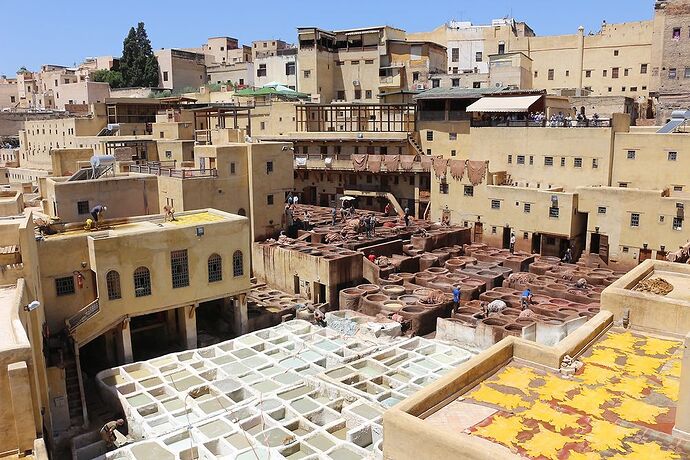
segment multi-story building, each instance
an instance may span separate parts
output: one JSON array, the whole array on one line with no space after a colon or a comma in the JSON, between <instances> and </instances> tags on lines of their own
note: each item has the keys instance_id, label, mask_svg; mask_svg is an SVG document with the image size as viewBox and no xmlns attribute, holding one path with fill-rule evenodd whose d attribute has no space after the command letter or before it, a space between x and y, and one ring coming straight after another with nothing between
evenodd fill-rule
<instances>
[{"instance_id":1,"label":"multi-story building","mask_svg":"<svg viewBox=\"0 0 690 460\"><path fill-rule=\"evenodd\" d=\"M267 41L255 41L252 45L253 62L255 71L254 82L254 86L258 87L262 87L269 83L278 83L292 89L297 89L297 56L298 52L297 48L282 41L278 40L271 40Z\"/></svg>"},{"instance_id":2,"label":"multi-story building","mask_svg":"<svg viewBox=\"0 0 690 460\"><path fill-rule=\"evenodd\" d=\"M154 51L159 67L159 88L162 88L177 92L184 90L190 90L195 91L201 86L207 83L206 58L204 53L186 50L176 49L163 49Z\"/></svg>"},{"instance_id":3,"label":"multi-story building","mask_svg":"<svg viewBox=\"0 0 690 460\"><path fill-rule=\"evenodd\" d=\"M662 124L668 120L674 110L687 110L690 105L690 26L690 2L686 0L663 0L655 2L654 32L654 65L652 69L652 77L656 80L653 84L658 99L657 110L657 122Z\"/></svg>"},{"instance_id":4,"label":"multi-story building","mask_svg":"<svg viewBox=\"0 0 690 460\"><path fill-rule=\"evenodd\" d=\"M445 47L429 41L407 41L405 31L386 26L338 31L327 31L316 28L298 28L298 90L311 95L313 100L328 103L335 101L358 101L371 103L377 101L379 94L405 90L421 89L432 86L429 82L431 75L445 72L446 58Z\"/></svg>"},{"instance_id":5,"label":"multi-story building","mask_svg":"<svg viewBox=\"0 0 690 460\"><path fill-rule=\"evenodd\" d=\"M528 112L554 112L548 106L560 102L548 96L531 93L512 95L503 91L485 93L480 100L478 90L440 90L418 95L418 127L422 149L432 157L431 216L433 220L450 219L451 222L474 226L476 237L497 247L508 247L511 235L516 234L518 249L547 255L562 256L566 248L571 247L578 254L585 252L596 254L613 267L628 268L648 258L663 257L689 240L683 232L685 207L690 203L685 193L688 186L681 164L684 160L682 150L687 141L687 134L682 132L657 133L655 129L630 127L629 115L617 114L610 119L555 126L530 120Z\"/></svg>"},{"instance_id":6,"label":"multi-story building","mask_svg":"<svg viewBox=\"0 0 690 460\"><path fill-rule=\"evenodd\" d=\"M15 108L19 105L19 98L18 83L16 78L12 78L8 79L5 75L0 75L0 109Z\"/></svg>"}]
</instances>

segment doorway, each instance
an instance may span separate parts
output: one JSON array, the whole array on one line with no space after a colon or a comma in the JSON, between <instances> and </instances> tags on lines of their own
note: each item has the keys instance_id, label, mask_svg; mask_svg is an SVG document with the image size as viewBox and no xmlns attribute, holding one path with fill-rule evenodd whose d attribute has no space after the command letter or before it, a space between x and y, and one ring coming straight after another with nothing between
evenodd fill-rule
<instances>
[{"instance_id":1,"label":"doorway","mask_svg":"<svg viewBox=\"0 0 690 460\"><path fill-rule=\"evenodd\" d=\"M609 263L609 252L608 237L609 236L597 233L592 233L590 240L590 253L594 254L598 254L601 259L607 264Z\"/></svg>"},{"instance_id":2,"label":"doorway","mask_svg":"<svg viewBox=\"0 0 690 460\"><path fill-rule=\"evenodd\" d=\"M482 242L483 236L483 223L478 221L474 223L474 243L478 243Z\"/></svg>"},{"instance_id":3,"label":"doorway","mask_svg":"<svg viewBox=\"0 0 690 460\"><path fill-rule=\"evenodd\" d=\"M537 233L533 233L532 235L531 248L531 253L534 254L541 254L541 234Z\"/></svg>"},{"instance_id":4,"label":"doorway","mask_svg":"<svg viewBox=\"0 0 690 460\"><path fill-rule=\"evenodd\" d=\"M640 263L644 262L644 261L652 258L652 250L647 248L641 248L639 254L639 258L638 263Z\"/></svg>"},{"instance_id":5,"label":"doorway","mask_svg":"<svg viewBox=\"0 0 690 460\"><path fill-rule=\"evenodd\" d=\"M510 249L511 229L511 227L507 226L506 225L503 229L502 242L502 248L505 249Z\"/></svg>"}]
</instances>

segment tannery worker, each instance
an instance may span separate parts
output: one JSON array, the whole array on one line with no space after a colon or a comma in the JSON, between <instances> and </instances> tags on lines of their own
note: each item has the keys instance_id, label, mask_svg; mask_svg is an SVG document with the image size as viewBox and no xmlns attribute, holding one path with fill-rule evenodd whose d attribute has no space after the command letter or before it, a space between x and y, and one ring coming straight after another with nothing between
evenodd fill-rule
<instances>
[{"instance_id":1,"label":"tannery worker","mask_svg":"<svg viewBox=\"0 0 690 460\"><path fill-rule=\"evenodd\" d=\"M528 309L530 304L532 303L532 294L531 289L527 288L529 289L524 290L521 296L521 305L523 310Z\"/></svg>"},{"instance_id":2,"label":"tannery worker","mask_svg":"<svg viewBox=\"0 0 690 460\"><path fill-rule=\"evenodd\" d=\"M106 444L110 448L114 447L117 439L116 432L117 428L124 425L124 419L117 419L119 420L107 422L101 429L99 433L102 439Z\"/></svg>"}]
</instances>

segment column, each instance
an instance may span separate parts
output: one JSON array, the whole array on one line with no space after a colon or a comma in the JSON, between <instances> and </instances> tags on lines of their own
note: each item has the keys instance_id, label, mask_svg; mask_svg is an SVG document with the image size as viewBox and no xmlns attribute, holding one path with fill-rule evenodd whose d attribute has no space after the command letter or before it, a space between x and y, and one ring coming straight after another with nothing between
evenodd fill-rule
<instances>
[{"instance_id":1,"label":"column","mask_svg":"<svg viewBox=\"0 0 690 460\"><path fill-rule=\"evenodd\" d=\"M248 333L248 320L247 301L247 297L244 293L236 296L235 301L235 310L234 308L235 322L234 329L236 334L240 335Z\"/></svg>"},{"instance_id":2,"label":"column","mask_svg":"<svg viewBox=\"0 0 690 460\"><path fill-rule=\"evenodd\" d=\"M166 325L166 335L168 344L171 344L175 341L177 333L177 327L176 310L175 308L165 311Z\"/></svg>"},{"instance_id":3,"label":"column","mask_svg":"<svg viewBox=\"0 0 690 460\"><path fill-rule=\"evenodd\" d=\"M197 348L197 339L196 310L198 303L193 305L189 305L178 309L179 329L181 333L182 344L188 349L193 349Z\"/></svg>"},{"instance_id":4,"label":"column","mask_svg":"<svg viewBox=\"0 0 690 460\"><path fill-rule=\"evenodd\" d=\"M673 435L681 438L690 442L690 333L685 337L684 344L684 351L681 364L681 374L679 390L679 397L676 414L675 425L673 429Z\"/></svg>"},{"instance_id":5,"label":"column","mask_svg":"<svg viewBox=\"0 0 690 460\"><path fill-rule=\"evenodd\" d=\"M129 322L129 318L126 318L118 328L118 332L116 336L117 347L118 361L125 364L133 362L133 352L131 338L131 331Z\"/></svg>"},{"instance_id":6,"label":"column","mask_svg":"<svg viewBox=\"0 0 690 460\"><path fill-rule=\"evenodd\" d=\"M415 202L414 209L414 216L419 219L425 217L420 215L420 191L419 187L420 179L416 173L412 176L414 181L414 198Z\"/></svg>"},{"instance_id":7,"label":"column","mask_svg":"<svg viewBox=\"0 0 690 460\"><path fill-rule=\"evenodd\" d=\"M26 362L22 361L7 366L11 399L8 403L11 404L16 432L17 448L20 453L33 450L33 444L36 437L36 428L33 411L32 394L30 390L30 380L29 371Z\"/></svg>"}]
</instances>

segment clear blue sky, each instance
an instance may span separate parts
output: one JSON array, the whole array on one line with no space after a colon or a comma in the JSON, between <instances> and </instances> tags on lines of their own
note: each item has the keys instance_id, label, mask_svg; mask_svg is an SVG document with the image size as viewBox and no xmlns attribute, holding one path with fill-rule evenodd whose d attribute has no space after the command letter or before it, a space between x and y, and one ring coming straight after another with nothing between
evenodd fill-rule
<instances>
[{"instance_id":1,"label":"clear blue sky","mask_svg":"<svg viewBox=\"0 0 690 460\"><path fill-rule=\"evenodd\" d=\"M584 25L586 32L598 30L603 19L610 23L645 20L653 16L653 0L491 0L487 1L449 0L410 1L370 0L217 1L213 0L194 1L116 0L111 2L100 0L38 0L31 2L3 1L3 39L0 43L0 74L11 76L22 66L35 70L42 64L74 65L88 56L121 55L122 41L130 27L143 20L154 48L200 46L210 36L232 36L244 43L262 39L274 38L295 42L296 27L307 26L338 29L378 25L391 25L412 32L430 30L451 19L469 20L476 24L487 24L491 19L510 15L529 24L538 35L575 33L579 25Z\"/></svg>"}]
</instances>

